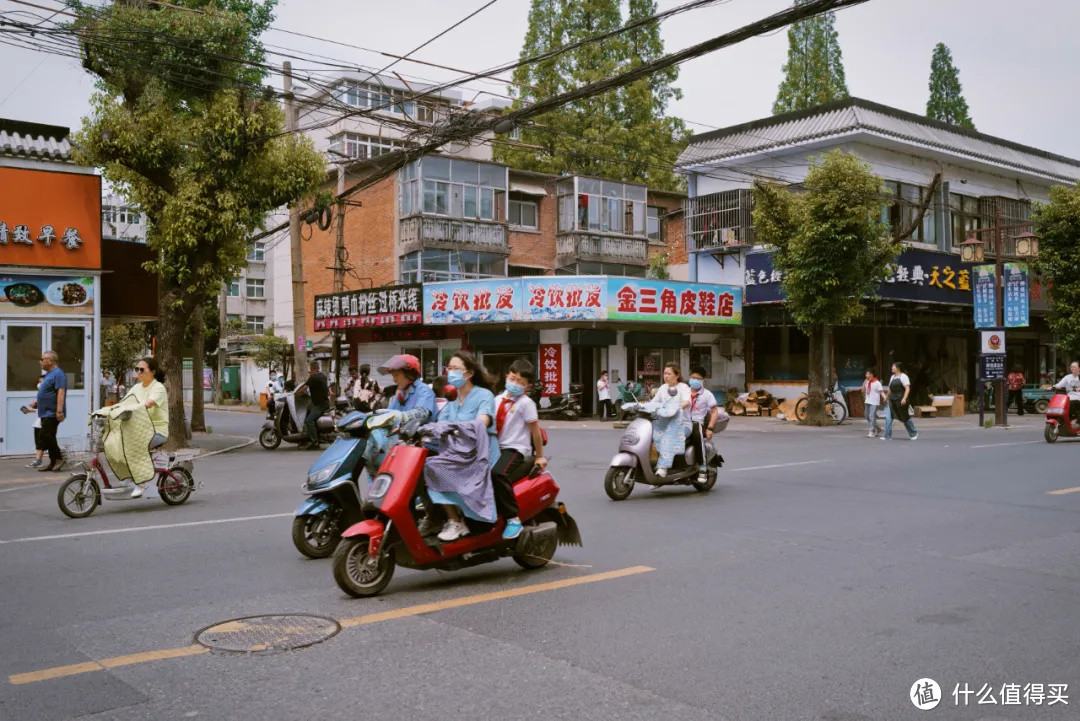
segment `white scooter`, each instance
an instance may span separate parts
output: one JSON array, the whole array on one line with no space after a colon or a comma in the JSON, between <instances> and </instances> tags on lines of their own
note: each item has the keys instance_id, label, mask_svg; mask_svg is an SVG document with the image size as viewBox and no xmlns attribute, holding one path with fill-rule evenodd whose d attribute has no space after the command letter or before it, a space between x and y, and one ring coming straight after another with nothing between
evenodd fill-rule
<instances>
[{"instance_id":1,"label":"white scooter","mask_svg":"<svg viewBox=\"0 0 1080 721\"><path fill-rule=\"evenodd\" d=\"M666 476L658 476L651 458L654 413L643 408L643 404L623 404L623 411L637 415L624 430L619 442L619 451L612 459L604 480L605 491L612 500L621 501L629 497L636 482L655 486L678 485L690 485L700 492L711 490L717 480L718 470L723 465L724 459L715 449L711 441L705 439L701 423L695 423L696 434L692 434L682 454L677 455ZM727 425L726 419L717 423L713 433L722 431ZM704 447L704 475L700 470L702 449ZM701 438L700 446L696 438Z\"/></svg>"}]
</instances>

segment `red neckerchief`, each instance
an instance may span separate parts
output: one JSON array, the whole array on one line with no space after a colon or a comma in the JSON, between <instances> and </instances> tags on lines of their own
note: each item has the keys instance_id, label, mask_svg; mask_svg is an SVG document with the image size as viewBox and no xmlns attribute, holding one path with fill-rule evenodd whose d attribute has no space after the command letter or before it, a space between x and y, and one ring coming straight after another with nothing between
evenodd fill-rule
<instances>
[{"instance_id":1,"label":"red neckerchief","mask_svg":"<svg viewBox=\"0 0 1080 721\"><path fill-rule=\"evenodd\" d=\"M518 398L512 398L508 395L504 395L497 410L496 421L496 429L497 435L501 434L508 413L516 402Z\"/></svg>"}]
</instances>

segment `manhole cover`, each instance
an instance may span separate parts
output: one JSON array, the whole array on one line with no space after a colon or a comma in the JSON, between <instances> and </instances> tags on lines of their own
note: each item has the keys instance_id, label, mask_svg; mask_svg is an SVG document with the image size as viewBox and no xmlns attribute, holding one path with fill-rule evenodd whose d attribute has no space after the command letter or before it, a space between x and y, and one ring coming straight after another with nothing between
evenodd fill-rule
<instances>
[{"instance_id":1,"label":"manhole cover","mask_svg":"<svg viewBox=\"0 0 1080 721\"><path fill-rule=\"evenodd\" d=\"M239 653L269 653L302 648L332 638L340 629L340 625L333 619L303 614L267 615L238 618L210 626L198 632L195 637L196 642L215 651Z\"/></svg>"}]
</instances>

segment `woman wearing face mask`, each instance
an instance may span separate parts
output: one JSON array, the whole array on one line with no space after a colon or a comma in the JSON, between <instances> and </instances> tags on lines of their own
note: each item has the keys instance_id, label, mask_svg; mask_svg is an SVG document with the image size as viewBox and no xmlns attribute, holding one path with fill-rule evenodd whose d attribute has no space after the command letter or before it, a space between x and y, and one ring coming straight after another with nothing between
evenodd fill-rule
<instances>
[{"instance_id":1,"label":"woman wearing face mask","mask_svg":"<svg viewBox=\"0 0 1080 721\"><path fill-rule=\"evenodd\" d=\"M653 440L657 448L659 456L656 474L660 477L665 477L672 466L676 455L684 451L689 428L688 410L691 403L691 390L682 380L680 367L674 363L666 363L663 372L663 383L655 392L652 400L643 407L656 415L653 425Z\"/></svg>"},{"instance_id":2,"label":"woman wearing face mask","mask_svg":"<svg viewBox=\"0 0 1080 721\"><path fill-rule=\"evenodd\" d=\"M494 498L490 476L490 467L500 456L495 419L496 415L494 395L489 389L490 382L483 366L467 351L459 351L453 355L447 365L447 381L457 392L457 399L447 404L438 415L439 422L455 423L481 421L487 430L489 462L482 475L477 471L474 478L462 478L463 487L455 486L455 479L447 478L435 483L425 472L429 495L433 502L441 505L448 519L437 537L444 542L452 541L469 534L461 512L455 502L456 498L466 498L466 509L470 500L475 501L476 508L470 514L484 521L495 522ZM419 524L422 536L437 528L437 521L430 514ZM486 512L489 500L491 504L489 517Z\"/></svg>"}]
</instances>

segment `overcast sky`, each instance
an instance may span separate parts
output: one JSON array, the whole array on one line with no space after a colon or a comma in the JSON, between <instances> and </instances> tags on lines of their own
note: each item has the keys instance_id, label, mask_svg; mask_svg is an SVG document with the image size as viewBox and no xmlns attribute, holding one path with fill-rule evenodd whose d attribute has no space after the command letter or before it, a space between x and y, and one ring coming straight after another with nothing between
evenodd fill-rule
<instances>
[{"instance_id":1,"label":"overcast sky","mask_svg":"<svg viewBox=\"0 0 1080 721\"><path fill-rule=\"evenodd\" d=\"M1080 1L1066 0L870 0L863 5L838 12L837 24L850 94L917 113L925 112L931 51L938 41L950 46L977 129L982 132L1080 159L1080 134L1076 130L1080 91L1075 75L1080 62L1076 33L1080 23ZM377 50L403 54L484 3L480 0L281 0L274 26ZM689 121L719 128L769 115L786 55L786 32L781 32L685 63L678 84L685 96L670 111ZM92 83L75 61L0 45L0 117L77 127L88 106ZM418 58L471 71L485 69L516 58L527 27L528 0L502 0L418 53ZM680 49L787 7L789 0L728 0L716 6L689 12L662 24L662 35L668 51ZM380 67L390 61L376 54L271 31L264 40L274 45L327 56L343 62ZM450 80L456 74L403 61L394 67L408 79ZM0 0L0 11L29 10L8 0ZM661 9L672 8L685 0L660 0ZM498 84L480 84L477 88L505 92ZM294 61L296 68L315 68L312 64ZM710 128L691 124L690 129L702 133ZM60 6L55 0L41 0L40 4Z\"/></svg>"}]
</instances>

